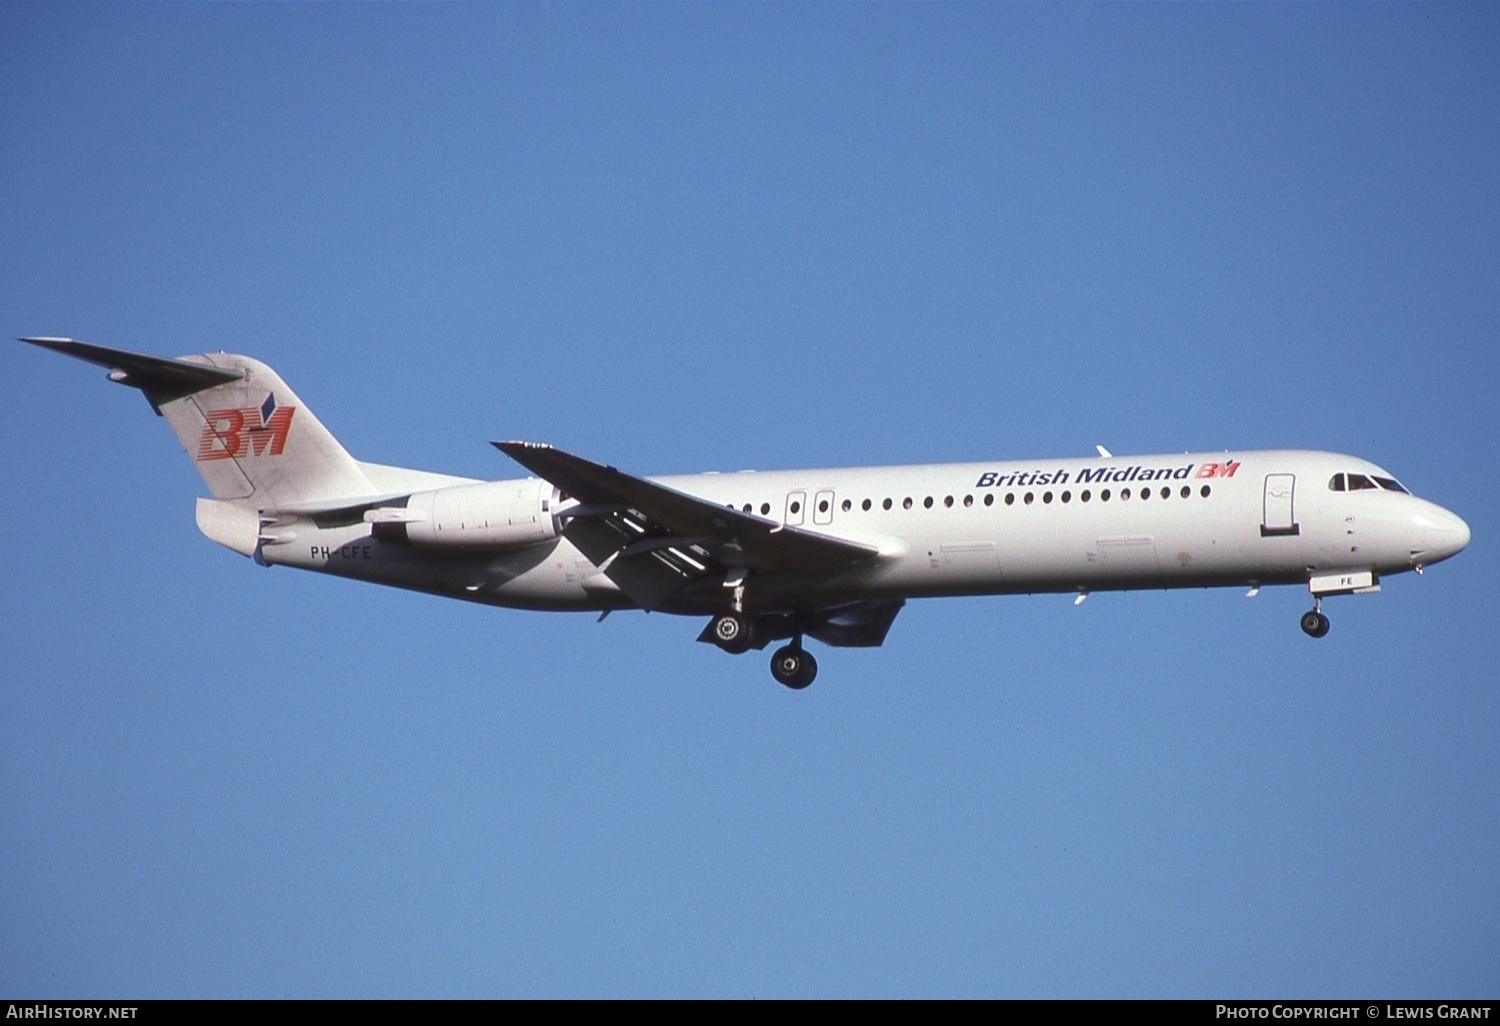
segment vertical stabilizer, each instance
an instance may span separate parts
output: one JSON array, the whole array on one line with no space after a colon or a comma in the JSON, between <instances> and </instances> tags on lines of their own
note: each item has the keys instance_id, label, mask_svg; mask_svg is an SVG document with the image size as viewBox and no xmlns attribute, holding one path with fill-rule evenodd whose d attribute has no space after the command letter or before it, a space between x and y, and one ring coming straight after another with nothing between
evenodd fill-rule
<instances>
[{"instance_id":1,"label":"vertical stabilizer","mask_svg":"<svg viewBox=\"0 0 1500 1026\"><path fill-rule=\"evenodd\" d=\"M243 372L241 378L160 403L158 407L216 499L247 499L262 510L288 504L360 498L374 492L358 464L271 368L249 357L222 353L184 358L189 362L204 362L221 369Z\"/></svg>"},{"instance_id":2,"label":"vertical stabilizer","mask_svg":"<svg viewBox=\"0 0 1500 1026\"><path fill-rule=\"evenodd\" d=\"M165 417L215 499L232 500L264 510L295 503L337 503L373 495L374 489L357 463L271 368L250 357L221 353L170 359L103 347L69 339L29 338L21 340L110 368L110 380L141 389L158 413Z\"/></svg>"}]
</instances>

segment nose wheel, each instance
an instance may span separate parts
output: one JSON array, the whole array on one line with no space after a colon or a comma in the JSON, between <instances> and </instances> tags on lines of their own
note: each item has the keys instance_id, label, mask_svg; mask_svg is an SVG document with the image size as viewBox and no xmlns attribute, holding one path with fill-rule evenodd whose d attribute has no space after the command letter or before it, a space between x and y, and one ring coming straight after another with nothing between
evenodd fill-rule
<instances>
[{"instance_id":1,"label":"nose wheel","mask_svg":"<svg viewBox=\"0 0 1500 1026\"><path fill-rule=\"evenodd\" d=\"M1328 634L1330 627L1330 620L1316 608L1303 614L1300 620L1301 629L1309 636L1315 638L1321 638Z\"/></svg>"},{"instance_id":2,"label":"nose wheel","mask_svg":"<svg viewBox=\"0 0 1500 1026\"><path fill-rule=\"evenodd\" d=\"M812 683L816 676L817 666L815 659L798 644L794 643L783 647L774 654L771 661L771 671L774 678L780 683L790 688L798 690L805 688Z\"/></svg>"}]
</instances>

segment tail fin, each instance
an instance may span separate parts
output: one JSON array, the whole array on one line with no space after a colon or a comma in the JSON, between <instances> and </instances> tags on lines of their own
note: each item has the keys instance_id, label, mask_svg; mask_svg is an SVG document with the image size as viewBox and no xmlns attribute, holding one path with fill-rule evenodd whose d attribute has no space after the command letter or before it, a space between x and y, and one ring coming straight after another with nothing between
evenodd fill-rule
<instances>
[{"instance_id":1,"label":"tail fin","mask_svg":"<svg viewBox=\"0 0 1500 1026\"><path fill-rule=\"evenodd\" d=\"M102 347L68 339L28 338L24 341L110 368L110 380L141 389L156 411L165 417L216 499L238 500L262 509L309 503L338 503L370 496L375 490L357 463L271 368L249 357L222 353L190 356L175 360Z\"/></svg>"}]
</instances>

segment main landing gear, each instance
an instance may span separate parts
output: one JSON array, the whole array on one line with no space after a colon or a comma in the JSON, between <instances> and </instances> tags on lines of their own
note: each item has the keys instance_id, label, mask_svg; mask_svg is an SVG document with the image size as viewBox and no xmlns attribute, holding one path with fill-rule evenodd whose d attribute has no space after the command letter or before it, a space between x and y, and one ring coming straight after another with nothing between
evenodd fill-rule
<instances>
[{"instance_id":1,"label":"main landing gear","mask_svg":"<svg viewBox=\"0 0 1500 1026\"><path fill-rule=\"evenodd\" d=\"M806 688L816 678L817 664L813 656L802 647L802 637L800 632L793 635L792 643L777 650L771 660L771 673L779 683L796 690ZM751 621L741 613L731 612L715 617L710 626L711 639L721 649L732 654L741 654L754 645Z\"/></svg>"},{"instance_id":2,"label":"main landing gear","mask_svg":"<svg viewBox=\"0 0 1500 1026\"><path fill-rule=\"evenodd\" d=\"M743 615L736 613L727 613L716 618L712 625L713 638L716 645L725 651L734 654L741 654L748 650L751 645L751 631L749 622Z\"/></svg>"},{"instance_id":3,"label":"main landing gear","mask_svg":"<svg viewBox=\"0 0 1500 1026\"><path fill-rule=\"evenodd\" d=\"M1315 596L1315 608L1303 614L1300 619L1300 627L1309 636L1315 638L1321 638L1327 635L1330 629L1330 622L1327 616L1321 613L1321 599Z\"/></svg>"},{"instance_id":4,"label":"main landing gear","mask_svg":"<svg viewBox=\"0 0 1500 1026\"><path fill-rule=\"evenodd\" d=\"M817 671L817 664L813 656L802 648L798 637L792 644L780 648L773 656L771 662L771 671L774 678L780 683L790 688L798 690L805 688L814 681Z\"/></svg>"}]
</instances>

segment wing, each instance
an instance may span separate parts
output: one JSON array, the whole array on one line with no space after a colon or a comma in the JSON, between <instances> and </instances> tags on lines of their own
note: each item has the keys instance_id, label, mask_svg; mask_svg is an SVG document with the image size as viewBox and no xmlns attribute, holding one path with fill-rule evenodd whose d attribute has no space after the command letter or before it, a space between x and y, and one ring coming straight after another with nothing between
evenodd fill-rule
<instances>
[{"instance_id":1,"label":"wing","mask_svg":"<svg viewBox=\"0 0 1500 1026\"><path fill-rule=\"evenodd\" d=\"M780 524L775 521L729 508L542 444L523 442L494 442L495 446L578 502L558 509L559 516L573 518L565 533L608 572L616 561L645 555L678 571L675 583L660 573L641 575L661 582L653 590L667 593L642 599L625 579L633 575L609 573L621 587L648 608L657 608L665 597L696 581L719 576L731 585L747 574L832 576L878 557L878 550L867 545Z\"/></svg>"}]
</instances>

